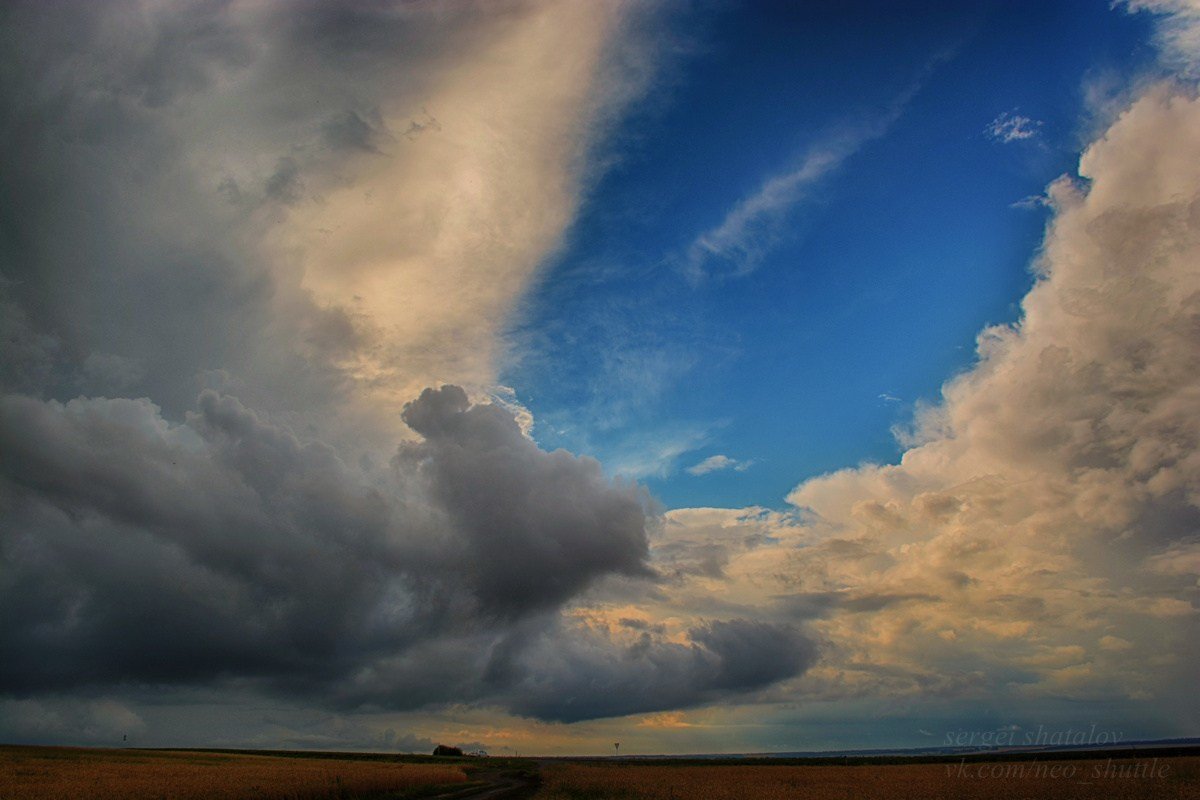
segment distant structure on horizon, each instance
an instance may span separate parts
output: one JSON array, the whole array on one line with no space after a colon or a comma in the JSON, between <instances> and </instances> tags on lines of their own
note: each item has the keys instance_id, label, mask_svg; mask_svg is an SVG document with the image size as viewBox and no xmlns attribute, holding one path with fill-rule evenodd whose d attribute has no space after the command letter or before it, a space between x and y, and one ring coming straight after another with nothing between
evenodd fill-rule
<instances>
[{"instance_id":1,"label":"distant structure on horizon","mask_svg":"<svg viewBox=\"0 0 1200 800\"><path fill-rule=\"evenodd\" d=\"M439 744L434 748L433 755L436 756L455 756L460 757L464 755L462 748L440 744Z\"/></svg>"}]
</instances>

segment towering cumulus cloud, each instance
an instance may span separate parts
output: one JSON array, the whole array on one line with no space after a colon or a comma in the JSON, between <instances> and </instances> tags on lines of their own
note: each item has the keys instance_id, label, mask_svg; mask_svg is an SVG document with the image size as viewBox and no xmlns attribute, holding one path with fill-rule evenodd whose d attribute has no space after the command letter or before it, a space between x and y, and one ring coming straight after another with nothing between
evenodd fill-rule
<instances>
[{"instance_id":1,"label":"towering cumulus cloud","mask_svg":"<svg viewBox=\"0 0 1200 800\"><path fill-rule=\"evenodd\" d=\"M624 103L644 89L652 68L653 9L612 3L256 3L9 3L3 10L3 232L0 241L0 380L0 686L21 738L41 723L37 703L80 693L169 692L231 686L324 707L410 709L445 703L495 704L524 714L565 719L697 703L790 677L810 663L808 642L789 627L783 640L748 622L705 622L683 641L647 634L631 645L562 612L605 576L653 582L646 535L656 513L640 488L608 480L593 460L540 449L525 436L511 409L490 402L500 328L570 222L589 178L589 156ZM657 679L671 692L629 694L616 704L601 699L613 686L632 686L661 662L672 666ZM97 700L96 715L129 726L128 711ZM746 662L760 650L773 657L770 670Z\"/></svg>"},{"instance_id":2,"label":"towering cumulus cloud","mask_svg":"<svg viewBox=\"0 0 1200 800\"><path fill-rule=\"evenodd\" d=\"M801 510L798 518L729 511L672 511L666 540L655 552L681 576L680 599L719 579L733 596L780 617L811 617L829 644L829 657L793 687L809 697L968 696L1087 699L1099 709L1122 703L1185 727L1197 710L1187 687L1200 661L1197 604L1200 599L1200 185L1200 102L1192 90L1165 83L1141 95L1082 156L1077 179L1061 178L1047 192L1054 210L1019 322L982 331L975 368L944 385L942 402L920 414L900 464L843 470L804 482L787 499Z\"/></svg>"}]
</instances>

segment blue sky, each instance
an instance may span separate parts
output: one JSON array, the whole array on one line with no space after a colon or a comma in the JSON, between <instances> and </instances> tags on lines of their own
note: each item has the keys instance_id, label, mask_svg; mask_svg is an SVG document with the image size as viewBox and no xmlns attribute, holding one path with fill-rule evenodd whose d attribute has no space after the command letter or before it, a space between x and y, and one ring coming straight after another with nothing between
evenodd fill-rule
<instances>
[{"instance_id":1,"label":"blue sky","mask_svg":"<svg viewBox=\"0 0 1200 800\"><path fill-rule=\"evenodd\" d=\"M1101 3L736 4L677 19L682 52L669 80L614 136L614 163L591 191L560 255L555 257L519 315L517 361L501 375L534 414L539 443L595 455L611 470L643 480L667 506L780 504L787 490L807 477L867 460L892 462L901 454L890 428L910 421L915 402L936 400L941 384L974 359L974 337L985 325L1015 320L1046 219L1046 209L1018 201L1039 195L1053 178L1071 171L1089 131L1088 87L1126 81L1153 62L1148 16L1115 13ZM772 177L794 170L812 149L861 137L839 164L788 202L755 238L758 254L746 275L730 260L713 259L703 280L693 280L686 263L689 244ZM1000 114L1029 118L1031 137L1006 142L987 131ZM685 470L713 454L752 464L695 476Z\"/></svg>"}]
</instances>

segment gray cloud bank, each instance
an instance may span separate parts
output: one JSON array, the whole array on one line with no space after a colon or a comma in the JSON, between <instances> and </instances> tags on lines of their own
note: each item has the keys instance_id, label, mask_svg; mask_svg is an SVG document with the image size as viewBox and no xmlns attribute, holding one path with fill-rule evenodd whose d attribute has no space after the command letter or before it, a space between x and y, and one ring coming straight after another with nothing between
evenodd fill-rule
<instances>
[{"instance_id":1,"label":"gray cloud bank","mask_svg":"<svg viewBox=\"0 0 1200 800\"><path fill-rule=\"evenodd\" d=\"M0 398L0 490L4 514L0 587L0 685L13 694L133 685L248 685L345 707L407 709L452 702L494 703L534 717L569 720L694 704L791 676L811 663L812 645L791 629L735 620L697 627L688 646L643 636L632 647L566 623L555 612L598 578L613 574L653 577L647 565L646 510L641 489L605 480L596 461L539 449L522 434L511 413L489 404L472 405L458 387L442 387L405 406L404 417L424 439L401 446L389 472L368 481L325 444L303 442L228 396L206 390L184 422L171 424L149 400L79 398L63 403L10 393Z\"/></svg>"},{"instance_id":2,"label":"gray cloud bank","mask_svg":"<svg viewBox=\"0 0 1200 800\"><path fill-rule=\"evenodd\" d=\"M790 676L811 663L812 645L794 628L733 620L698 625L686 644L649 633L630 644L581 623L563 610L608 575L652 582L646 531L655 517L641 488L607 480L595 460L540 449L522 434L513 410L471 400L489 389L495 332L569 222L588 169L585 156L615 113L647 80L653 50L629 31L653 15L616 4L139 3L5 4L2 14L0 260L0 693L21 718L49 720L62 697L91 693L92 718L124 724L115 696L214 688L336 708L412 709L447 703L487 704L546 719L576 719L706 702Z\"/></svg>"}]
</instances>

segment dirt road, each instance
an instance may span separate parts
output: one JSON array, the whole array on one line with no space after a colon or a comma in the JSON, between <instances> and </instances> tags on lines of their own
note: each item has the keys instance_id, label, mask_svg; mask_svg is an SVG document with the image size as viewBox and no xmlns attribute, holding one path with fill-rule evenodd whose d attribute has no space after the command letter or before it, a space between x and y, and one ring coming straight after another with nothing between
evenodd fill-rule
<instances>
[{"instance_id":1,"label":"dirt road","mask_svg":"<svg viewBox=\"0 0 1200 800\"><path fill-rule=\"evenodd\" d=\"M431 796L429 800L523 800L532 796L537 789L540 781L535 769L516 770L512 769L483 769L469 774L471 784Z\"/></svg>"}]
</instances>

